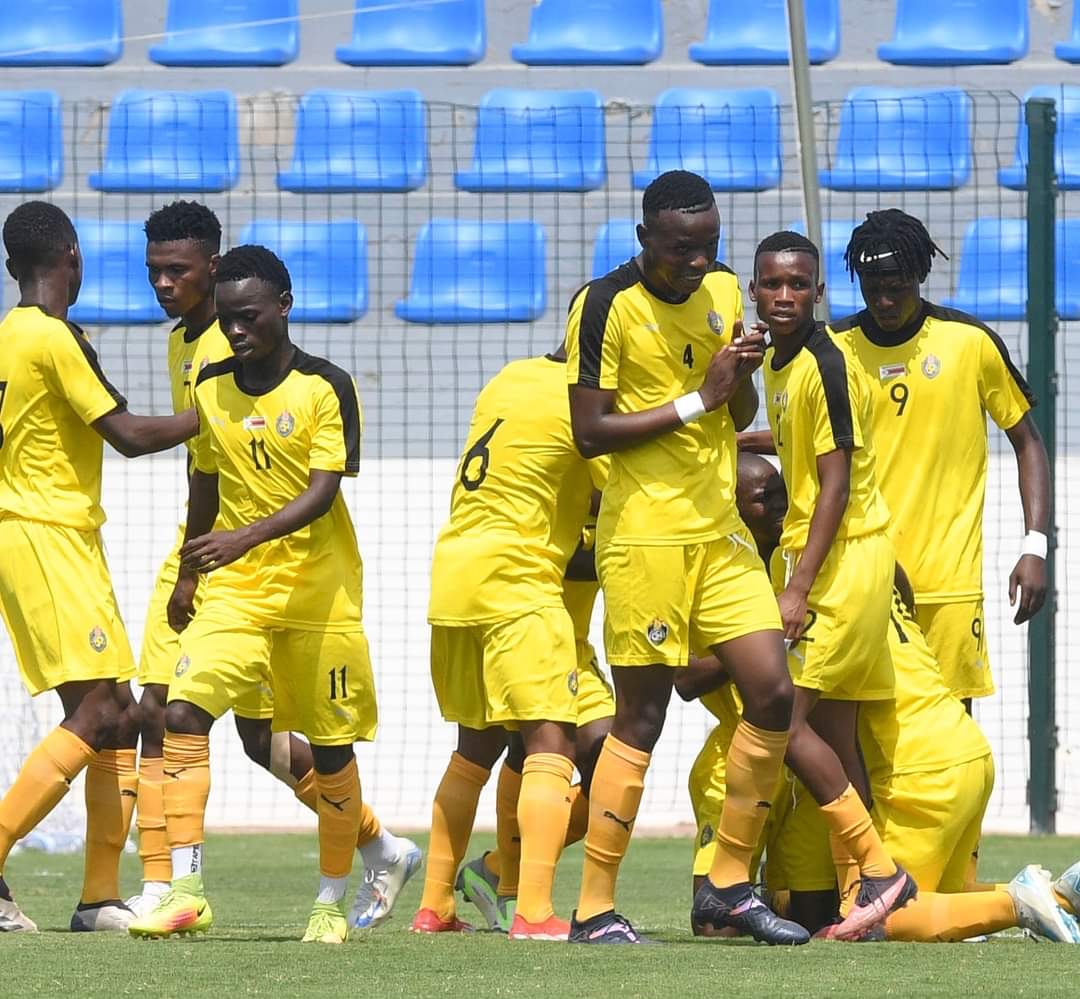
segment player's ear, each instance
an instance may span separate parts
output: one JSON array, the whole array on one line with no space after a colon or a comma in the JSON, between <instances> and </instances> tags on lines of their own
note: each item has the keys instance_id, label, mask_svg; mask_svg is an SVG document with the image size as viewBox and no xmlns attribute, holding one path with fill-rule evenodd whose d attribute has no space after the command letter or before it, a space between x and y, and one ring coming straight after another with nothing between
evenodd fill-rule
<instances>
[{"instance_id":1,"label":"player's ear","mask_svg":"<svg viewBox=\"0 0 1080 999\"><path fill-rule=\"evenodd\" d=\"M283 291L279 298L279 313L282 318L287 318L292 307L294 299L291 291Z\"/></svg>"},{"instance_id":2,"label":"player's ear","mask_svg":"<svg viewBox=\"0 0 1080 999\"><path fill-rule=\"evenodd\" d=\"M640 247L644 248L650 235L649 230L643 221L636 226L636 235Z\"/></svg>"},{"instance_id":3,"label":"player's ear","mask_svg":"<svg viewBox=\"0 0 1080 999\"><path fill-rule=\"evenodd\" d=\"M10 276L17 282L20 280L17 272L11 259L10 258L5 261L6 269Z\"/></svg>"},{"instance_id":4,"label":"player's ear","mask_svg":"<svg viewBox=\"0 0 1080 999\"><path fill-rule=\"evenodd\" d=\"M214 252L209 258L208 263L208 274L211 281L216 280L216 272L222 255L218 252Z\"/></svg>"},{"instance_id":5,"label":"player's ear","mask_svg":"<svg viewBox=\"0 0 1080 999\"><path fill-rule=\"evenodd\" d=\"M751 301L755 302L757 301L756 292L756 288L754 279L752 278L748 285L748 294Z\"/></svg>"},{"instance_id":6,"label":"player's ear","mask_svg":"<svg viewBox=\"0 0 1080 999\"><path fill-rule=\"evenodd\" d=\"M815 301L815 303L821 303L825 290L825 282L820 282L817 286Z\"/></svg>"}]
</instances>

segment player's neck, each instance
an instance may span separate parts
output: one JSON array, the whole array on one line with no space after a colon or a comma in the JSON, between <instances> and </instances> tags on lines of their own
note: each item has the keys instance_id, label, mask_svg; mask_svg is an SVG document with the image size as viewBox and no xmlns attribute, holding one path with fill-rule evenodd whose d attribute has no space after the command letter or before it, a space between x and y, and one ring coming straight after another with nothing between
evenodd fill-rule
<instances>
[{"instance_id":1,"label":"player's neck","mask_svg":"<svg viewBox=\"0 0 1080 999\"><path fill-rule=\"evenodd\" d=\"M813 333L816 326L816 321L812 316L804 327L792 333L780 336L773 333L773 343L774 349L773 364L774 370L782 367L795 357Z\"/></svg>"},{"instance_id":2,"label":"player's neck","mask_svg":"<svg viewBox=\"0 0 1080 999\"><path fill-rule=\"evenodd\" d=\"M46 278L35 279L31 278L19 284L20 294L19 307L38 307L51 317L62 320L66 320L69 307L68 298L68 288Z\"/></svg>"},{"instance_id":3,"label":"player's neck","mask_svg":"<svg viewBox=\"0 0 1080 999\"><path fill-rule=\"evenodd\" d=\"M214 296L211 294L182 316L182 320L185 328L190 331L195 330L205 330L216 317Z\"/></svg>"},{"instance_id":4,"label":"player's neck","mask_svg":"<svg viewBox=\"0 0 1080 999\"><path fill-rule=\"evenodd\" d=\"M281 382L294 360L297 348L286 338L272 354L260 359L240 363L241 388L254 394L259 394L270 390Z\"/></svg>"}]
</instances>

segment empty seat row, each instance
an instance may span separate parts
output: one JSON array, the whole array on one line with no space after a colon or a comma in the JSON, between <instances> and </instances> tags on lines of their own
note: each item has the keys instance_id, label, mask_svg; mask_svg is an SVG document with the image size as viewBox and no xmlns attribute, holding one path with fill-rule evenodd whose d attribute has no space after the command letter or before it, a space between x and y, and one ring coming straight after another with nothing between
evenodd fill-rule
<instances>
[{"instance_id":1,"label":"empty seat row","mask_svg":"<svg viewBox=\"0 0 1080 999\"><path fill-rule=\"evenodd\" d=\"M169 0L164 42L150 47L150 59L167 66L279 66L296 59L299 53L298 0ZM366 66L469 65L484 57L487 42L484 0L435 0L405 5L378 0L354 0L352 41L337 48L336 57L345 64ZM540 0L531 12L528 41L512 47L512 58L527 65L564 65L645 64L659 58L663 45L662 0ZM894 38L878 48L881 60L908 65L958 65L1008 63L1025 57L1029 47L1027 0L897 0ZM122 0L50 0L49 4L0 5L0 65L107 65L120 57L122 46ZM703 41L689 46L690 58L708 65L779 64L788 62L785 0L710 0ZM806 0L807 43L811 62L820 63L836 58L840 47L840 0ZM1080 62L1080 3L1074 10L1072 38L1056 47L1058 58Z\"/></svg>"},{"instance_id":2,"label":"empty seat row","mask_svg":"<svg viewBox=\"0 0 1080 999\"><path fill-rule=\"evenodd\" d=\"M973 171L972 100L962 89L924 90L863 87L852 91L842 105L831 168L821 171L821 184L828 189L893 191L954 189L967 183ZM425 184L429 169L427 113L420 94L413 90L362 92L314 90L300 98L290 167L278 173L278 187L292 192L380 192L413 190ZM240 158L235 97L228 91L184 92L128 90L118 95L109 115L103 168L88 175L91 188L112 192L205 192L229 190L238 182ZM596 91L496 90L487 93L478 108L471 167L454 173L456 187L471 191L588 191L603 187L606 181L605 110ZM633 172L633 186L641 189L666 169L688 169L705 176L716 191L761 191L779 186L782 172L781 109L776 93L767 89L721 90L674 88L661 93L655 106L644 167ZM44 191L59 185L63 171L60 101L52 91L0 92L0 191ZM1034 87L1024 98L1049 97L1057 104L1056 171L1060 189L1080 188L1080 86ZM1021 106L1013 164L999 171L999 183L1012 189L1026 187L1027 133Z\"/></svg>"}]
</instances>

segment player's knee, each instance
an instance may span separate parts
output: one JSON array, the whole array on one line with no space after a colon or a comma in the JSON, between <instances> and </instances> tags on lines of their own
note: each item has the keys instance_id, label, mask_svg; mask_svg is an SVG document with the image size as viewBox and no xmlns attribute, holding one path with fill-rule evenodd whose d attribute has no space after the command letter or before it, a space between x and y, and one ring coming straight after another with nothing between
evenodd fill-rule
<instances>
[{"instance_id":1,"label":"player's knee","mask_svg":"<svg viewBox=\"0 0 1080 999\"><path fill-rule=\"evenodd\" d=\"M269 723L262 724L252 723L248 720L236 717L236 729L247 757L262 768L269 770L271 765L271 727Z\"/></svg>"},{"instance_id":2,"label":"player's knee","mask_svg":"<svg viewBox=\"0 0 1080 999\"><path fill-rule=\"evenodd\" d=\"M652 752L662 732L666 716L666 708L659 705L652 705L629 717L617 718L613 728L613 734L620 741L644 752Z\"/></svg>"},{"instance_id":3,"label":"player's knee","mask_svg":"<svg viewBox=\"0 0 1080 999\"><path fill-rule=\"evenodd\" d=\"M175 700L169 702L165 710L165 730L170 733L194 735L203 735L208 734L213 718L195 705L185 701Z\"/></svg>"},{"instance_id":4,"label":"player's knee","mask_svg":"<svg viewBox=\"0 0 1080 999\"><path fill-rule=\"evenodd\" d=\"M116 727L116 745L120 748L135 748L138 743L141 732L143 715L140 704L129 696L126 701L120 705Z\"/></svg>"}]
</instances>

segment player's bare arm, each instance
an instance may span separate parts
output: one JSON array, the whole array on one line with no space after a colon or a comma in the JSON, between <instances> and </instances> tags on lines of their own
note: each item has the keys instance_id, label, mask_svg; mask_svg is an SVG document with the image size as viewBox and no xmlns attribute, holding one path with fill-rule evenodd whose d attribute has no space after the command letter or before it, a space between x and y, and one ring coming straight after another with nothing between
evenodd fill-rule
<instances>
[{"instance_id":1,"label":"player's bare arm","mask_svg":"<svg viewBox=\"0 0 1080 999\"><path fill-rule=\"evenodd\" d=\"M1006 432L1016 456L1026 531L1046 534L1050 504L1050 478L1049 461L1044 442L1029 412ZM1013 623L1020 624L1030 619L1041 609L1045 600L1048 585L1045 559L1033 554L1024 553L1019 559L1009 577L1009 604L1017 608Z\"/></svg>"},{"instance_id":2,"label":"player's bare arm","mask_svg":"<svg viewBox=\"0 0 1080 999\"><path fill-rule=\"evenodd\" d=\"M711 654L701 658L691 656L688 667L674 671L674 686L681 699L689 702L718 689L731 679L718 656Z\"/></svg>"},{"instance_id":3,"label":"player's bare arm","mask_svg":"<svg viewBox=\"0 0 1080 999\"><path fill-rule=\"evenodd\" d=\"M219 505L218 478L217 473L207 473L194 469L190 477L187 516L185 528L185 541L206 535L211 529L218 513ZM194 617L194 599L198 584L198 572L186 568L181 563L173 593L167 605L167 617L170 627L177 632L182 632Z\"/></svg>"},{"instance_id":4,"label":"player's bare arm","mask_svg":"<svg viewBox=\"0 0 1080 999\"><path fill-rule=\"evenodd\" d=\"M156 417L134 415L121 407L93 422L92 426L112 447L125 457L131 458L167 450L194 436L198 430L198 420L194 409L187 410L179 414Z\"/></svg>"},{"instance_id":5,"label":"player's bare arm","mask_svg":"<svg viewBox=\"0 0 1080 999\"><path fill-rule=\"evenodd\" d=\"M755 431L745 431L738 433L736 438L738 450L745 453L765 455L776 455L775 443L770 429Z\"/></svg>"}]
</instances>

